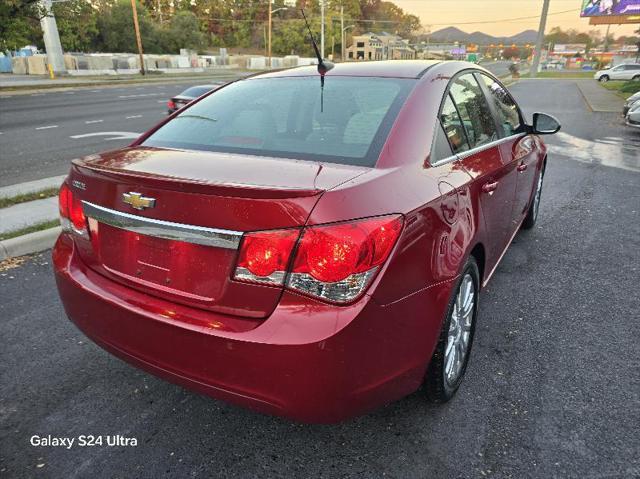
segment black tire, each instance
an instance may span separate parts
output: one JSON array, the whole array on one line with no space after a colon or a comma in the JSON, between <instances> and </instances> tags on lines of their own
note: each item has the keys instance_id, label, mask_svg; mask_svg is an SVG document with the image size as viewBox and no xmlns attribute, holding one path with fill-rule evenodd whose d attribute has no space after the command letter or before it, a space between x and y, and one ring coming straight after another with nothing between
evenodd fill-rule
<instances>
[{"instance_id":1,"label":"black tire","mask_svg":"<svg viewBox=\"0 0 640 479\"><path fill-rule=\"evenodd\" d=\"M462 381L467 367L472 347L478 311L478 301L480 286L479 270L475 259L472 255L467 261L460 277L456 283L442 327L438 343L430 362L424 383L427 395L430 401L438 403L443 403L448 401L454 396ZM447 378L446 369L446 350L454 306L463 280L467 275L471 276L474 289L474 301L466 353L456 379L451 383Z\"/></svg>"},{"instance_id":2,"label":"black tire","mask_svg":"<svg viewBox=\"0 0 640 479\"><path fill-rule=\"evenodd\" d=\"M608 75L603 75L597 80L600 82L605 83L603 82L608 82L610 78L609 77Z\"/></svg>"},{"instance_id":3,"label":"black tire","mask_svg":"<svg viewBox=\"0 0 640 479\"><path fill-rule=\"evenodd\" d=\"M636 75L632 77L632 81L640 81L640 75Z\"/></svg>"},{"instance_id":4,"label":"black tire","mask_svg":"<svg viewBox=\"0 0 640 479\"><path fill-rule=\"evenodd\" d=\"M521 228L527 230L531 229L536 225L539 210L539 206L541 198L543 184L545 167L544 169L544 165L537 180L536 189L533 194L533 197L526 216L522 224Z\"/></svg>"}]
</instances>

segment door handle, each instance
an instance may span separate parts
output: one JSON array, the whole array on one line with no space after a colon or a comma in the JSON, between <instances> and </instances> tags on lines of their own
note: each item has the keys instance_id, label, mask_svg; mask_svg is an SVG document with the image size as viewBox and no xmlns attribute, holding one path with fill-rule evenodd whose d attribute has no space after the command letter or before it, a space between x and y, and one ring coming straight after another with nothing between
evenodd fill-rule
<instances>
[{"instance_id":1,"label":"door handle","mask_svg":"<svg viewBox=\"0 0 640 479\"><path fill-rule=\"evenodd\" d=\"M529 166L525 163L522 163L517 166L517 170L518 172L522 172L526 170L528 167Z\"/></svg>"},{"instance_id":2,"label":"door handle","mask_svg":"<svg viewBox=\"0 0 640 479\"><path fill-rule=\"evenodd\" d=\"M494 182L489 182L485 183L482 187L482 191L486 193L492 193L497 187L499 183L498 181L492 181Z\"/></svg>"}]
</instances>

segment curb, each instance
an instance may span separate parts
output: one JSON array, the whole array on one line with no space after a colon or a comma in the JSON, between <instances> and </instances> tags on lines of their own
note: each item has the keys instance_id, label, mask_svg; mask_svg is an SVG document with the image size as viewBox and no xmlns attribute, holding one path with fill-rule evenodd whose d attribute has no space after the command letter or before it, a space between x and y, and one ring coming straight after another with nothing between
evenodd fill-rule
<instances>
[{"instance_id":1,"label":"curb","mask_svg":"<svg viewBox=\"0 0 640 479\"><path fill-rule=\"evenodd\" d=\"M174 83L178 84L201 80L203 81L212 80L218 80L222 82L232 81L237 78L250 75L252 73L244 71L240 72L230 71L228 75L208 74L204 74L201 76L170 78L172 77L162 77L145 80L136 79L110 80L97 80L94 82L86 82L51 84L25 85L5 85L0 87L0 97L26 95L36 93L52 93L84 88L88 89L95 88L113 88L133 86L143 86L147 84L156 84L160 83L167 84Z\"/></svg>"},{"instance_id":2,"label":"curb","mask_svg":"<svg viewBox=\"0 0 640 479\"><path fill-rule=\"evenodd\" d=\"M46 250L52 247L61 232L61 226L35 232L2 241L0 241L0 261L10 258L34 253Z\"/></svg>"},{"instance_id":3,"label":"curb","mask_svg":"<svg viewBox=\"0 0 640 479\"><path fill-rule=\"evenodd\" d=\"M11 198L17 196L26 194L37 193L50 188L59 188L67 176L67 174L31 181L0 187L0 198Z\"/></svg>"}]
</instances>

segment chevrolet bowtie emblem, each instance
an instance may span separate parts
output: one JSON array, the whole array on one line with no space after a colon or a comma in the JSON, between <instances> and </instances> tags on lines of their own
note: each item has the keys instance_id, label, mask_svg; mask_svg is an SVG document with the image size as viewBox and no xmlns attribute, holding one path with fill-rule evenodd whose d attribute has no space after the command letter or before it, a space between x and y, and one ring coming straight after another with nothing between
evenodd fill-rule
<instances>
[{"instance_id":1,"label":"chevrolet bowtie emblem","mask_svg":"<svg viewBox=\"0 0 640 479\"><path fill-rule=\"evenodd\" d=\"M123 193L123 202L138 210L142 210L148 208L153 208L155 205L155 200L156 199L142 196L142 194L135 192Z\"/></svg>"}]
</instances>

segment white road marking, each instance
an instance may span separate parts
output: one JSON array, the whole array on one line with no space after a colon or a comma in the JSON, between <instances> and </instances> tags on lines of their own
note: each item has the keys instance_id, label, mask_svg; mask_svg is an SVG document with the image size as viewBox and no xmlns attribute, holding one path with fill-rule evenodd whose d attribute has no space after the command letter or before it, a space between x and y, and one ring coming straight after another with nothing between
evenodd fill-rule
<instances>
[{"instance_id":1,"label":"white road marking","mask_svg":"<svg viewBox=\"0 0 640 479\"><path fill-rule=\"evenodd\" d=\"M4 132L0 132L0 135L4 134L2 133Z\"/></svg>"},{"instance_id":2,"label":"white road marking","mask_svg":"<svg viewBox=\"0 0 640 479\"><path fill-rule=\"evenodd\" d=\"M95 120L85 121L85 124L89 124L100 123L104 121L101 119L97 120Z\"/></svg>"},{"instance_id":3,"label":"white road marking","mask_svg":"<svg viewBox=\"0 0 640 479\"><path fill-rule=\"evenodd\" d=\"M45 95L43 93L39 93L37 94L33 94L29 95L32 97L43 96Z\"/></svg>"},{"instance_id":4,"label":"white road marking","mask_svg":"<svg viewBox=\"0 0 640 479\"><path fill-rule=\"evenodd\" d=\"M130 132L109 131L107 132L98 132L69 136L73 139L78 139L91 137L106 136L111 136L111 138L105 138L105 140L133 139L139 137L142 133Z\"/></svg>"},{"instance_id":5,"label":"white road marking","mask_svg":"<svg viewBox=\"0 0 640 479\"><path fill-rule=\"evenodd\" d=\"M154 96L158 96L161 94L159 93L148 93L144 94L137 94L125 95L121 95L117 98L125 99L132 98L145 97Z\"/></svg>"},{"instance_id":6,"label":"white road marking","mask_svg":"<svg viewBox=\"0 0 640 479\"><path fill-rule=\"evenodd\" d=\"M46 126L34 128L37 130L42 130L47 129L56 128L59 126L57 125L48 125L50 126Z\"/></svg>"},{"instance_id":7,"label":"white road marking","mask_svg":"<svg viewBox=\"0 0 640 479\"><path fill-rule=\"evenodd\" d=\"M140 118L144 115L132 115L134 116L128 116L124 118L126 119L131 119Z\"/></svg>"},{"instance_id":8,"label":"white road marking","mask_svg":"<svg viewBox=\"0 0 640 479\"><path fill-rule=\"evenodd\" d=\"M164 104L165 102L165 100L157 100L157 103L161 103Z\"/></svg>"},{"instance_id":9,"label":"white road marking","mask_svg":"<svg viewBox=\"0 0 640 479\"><path fill-rule=\"evenodd\" d=\"M71 95L75 94L75 92L64 92L64 94Z\"/></svg>"},{"instance_id":10,"label":"white road marking","mask_svg":"<svg viewBox=\"0 0 640 479\"><path fill-rule=\"evenodd\" d=\"M97 93L103 91L101 90L92 90L89 92L93 93Z\"/></svg>"}]
</instances>

